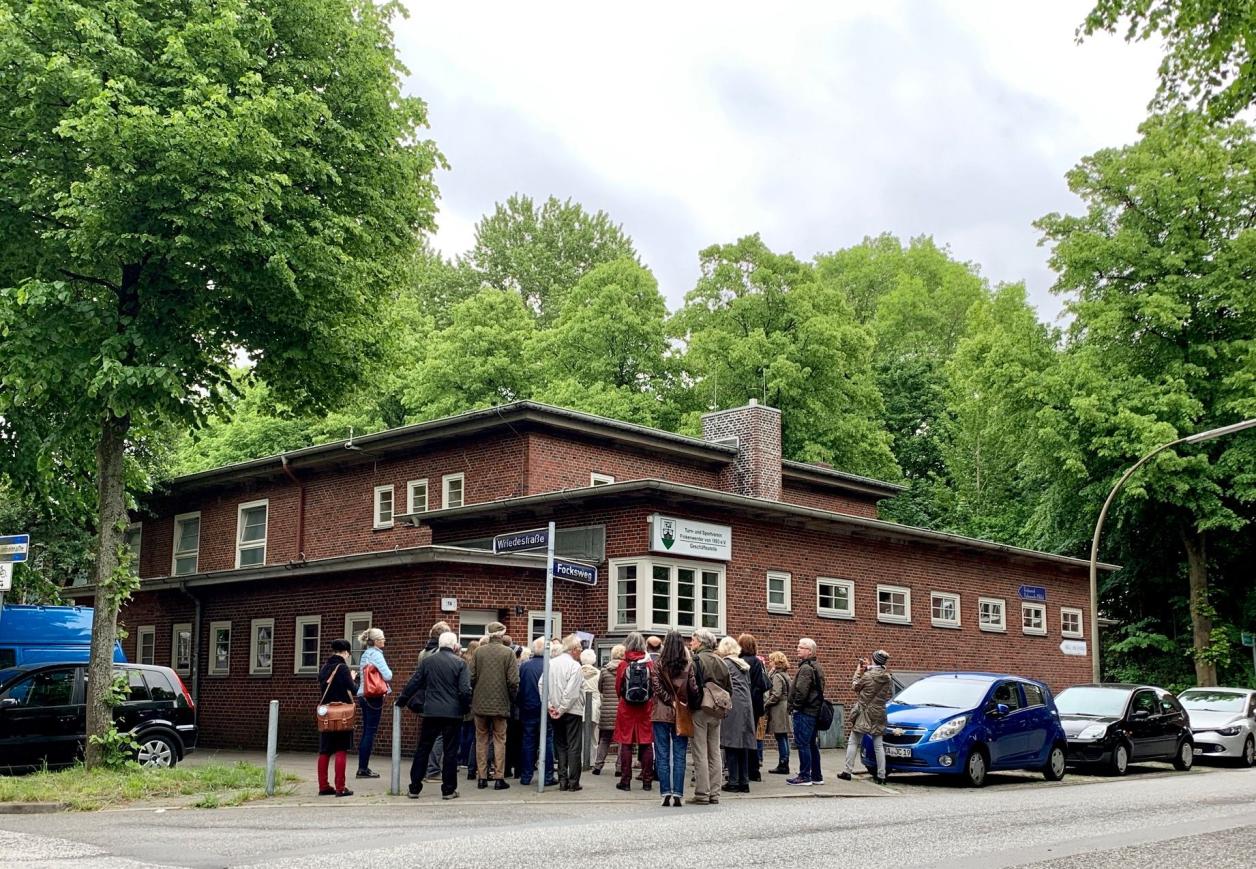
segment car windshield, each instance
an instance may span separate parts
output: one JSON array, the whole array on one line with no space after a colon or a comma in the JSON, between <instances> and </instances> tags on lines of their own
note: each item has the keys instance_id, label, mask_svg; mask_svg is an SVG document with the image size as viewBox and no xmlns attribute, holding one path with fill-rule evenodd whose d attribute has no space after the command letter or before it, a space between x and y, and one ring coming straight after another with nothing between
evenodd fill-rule
<instances>
[{"instance_id":1,"label":"car windshield","mask_svg":"<svg viewBox=\"0 0 1256 869\"><path fill-rule=\"evenodd\" d=\"M1192 689L1182 693L1178 699L1185 708L1193 711L1242 712L1245 707L1246 696L1240 693L1209 690Z\"/></svg>"},{"instance_id":2,"label":"car windshield","mask_svg":"<svg viewBox=\"0 0 1256 869\"><path fill-rule=\"evenodd\" d=\"M1128 689L1085 687L1078 686L1066 689L1055 697L1055 703L1060 714L1099 717L1120 717L1123 713L1130 693Z\"/></svg>"},{"instance_id":3,"label":"car windshield","mask_svg":"<svg viewBox=\"0 0 1256 869\"><path fill-rule=\"evenodd\" d=\"M894 698L894 702L905 705L932 706L960 709L971 709L979 705L990 688L991 681L946 677L928 677L915 682L905 688Z\"/></svg>"}]
</instances>

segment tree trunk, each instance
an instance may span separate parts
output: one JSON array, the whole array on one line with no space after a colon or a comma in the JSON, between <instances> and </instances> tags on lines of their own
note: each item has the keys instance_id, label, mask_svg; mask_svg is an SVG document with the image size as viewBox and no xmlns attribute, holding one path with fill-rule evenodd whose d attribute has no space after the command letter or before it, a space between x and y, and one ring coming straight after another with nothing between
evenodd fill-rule
<instances>
[{"instance_id":1,"label":"tree trunk","mask_svg":"<svg viewBox=\"0 0 1256 869\"><path fill-rule=\"evenodd\" d=\"M118 552L128 520L125 503L124 474L124 458L126 438L130 425L129 417L117 418L106 410L97 447L98 498L99 525L95 577L96 588L86 703L87 707L86 730L87 738L85 759L88 769L98 765L102 759L100 749L91 743L91 735L103 736L112 725L112 711L105 699L112 680L112 663L117 634L117 614L125 595L119 593L120 578L115 576L119 563Z\"/></svg>"},{"instance_id":2,"label":"tree trunk","mask_svg":"<svg viewBox=\"0 0 1256 869\"><path fill-rule=\"evenodd\" d=\"M1187 556L1194 655L1197 685L1204 687L1217 686L1216 665L1206 656L1211 644L1211 634L1213 626L1212 615L1213 611L1208 599L1208 585L1205 538L1203 533L1192 529L1182 531Z\"/></svg>"}]
</instances>

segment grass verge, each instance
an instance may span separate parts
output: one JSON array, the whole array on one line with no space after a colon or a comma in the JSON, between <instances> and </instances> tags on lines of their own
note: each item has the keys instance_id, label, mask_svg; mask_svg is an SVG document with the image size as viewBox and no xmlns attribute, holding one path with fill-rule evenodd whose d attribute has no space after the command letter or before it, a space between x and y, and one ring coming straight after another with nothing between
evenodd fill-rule
<instances>
[{"instance_id":1,"label":"grass verge","mask_svg":"<svg viewBox=\"0 0 1256 869\"><path fill-rule=\"evenodd\" d=\"M142 800L189 796L200 796L192 805L205 808L235 805L265 797L265 769L254 765L241 762L232 765L212 764L161 769L88 770L81 766L59 771L40 771L28 775L0 777L0 802L62 803L74 810L91 811ZM288 792L298 779L295 775L279 772L277 779L277 791Z\"/></svg>"}]
</instances>

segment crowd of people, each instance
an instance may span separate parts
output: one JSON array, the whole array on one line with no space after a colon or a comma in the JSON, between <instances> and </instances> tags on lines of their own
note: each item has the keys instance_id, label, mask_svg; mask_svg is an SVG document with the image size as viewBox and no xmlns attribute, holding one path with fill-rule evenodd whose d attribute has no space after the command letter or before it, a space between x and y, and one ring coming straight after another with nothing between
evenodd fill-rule
<instances>
[{"instance_id":1,"label":"crowd of people","mask_svg":"<svg viewBox=\"0 0 1256 869\"><path fill-rule=\"evenodd\" d=\"M434 624L413 674L394 702L421 716L418 742L410 770L409 797L418 798L426 781L439 781L443 800L458 798L458 766L481 788L507 789L512 778L527 786L541 773L545 786L580 792L585 714L591 712L596 742L590 773L602 775L612 744L619 746L612 758L617 790L631 791L635 767L642 790L652 791L657 780L663 807L719 804L721 793L749 793L752 782L761 782L765 740L775 738L778 762L766 772L785 776L787 785L802 787L823 783L817 734L825 701L825 679L812 638L799 639L794 662L780 650L761 657L753 634L719 637L702 627L687 638L674 630L661 637L630 633L599 670L595 655L575 634L549 641L539 637L527 648L515 645L500 622L489 623L484 638L462 647L447 622ZM873 739L877 783L885 782L885 704L893 692L885 650L859 661L851 681L856 698L842 779L850 780L862 738ZM363 719L357 777L377 777L369 762L385 697L373 697L350 667L349 642L334 639L331 655L319 674L322 696L356 693ZM319 733L319 794L350 796L344 780L353 731ZM362 671L369 666L388 683L393 677L382 653L386 638L377 627L360 634ZM540 757L540 716L549 715L544 756ZM686 772L692 758L693 794L685 798ZM542 682L546 655L550 662L548 692ZM796 770L791 763L790 736L798 752ZM327 779L334 758L335 785Z\"/></svg>"}]
</instances>

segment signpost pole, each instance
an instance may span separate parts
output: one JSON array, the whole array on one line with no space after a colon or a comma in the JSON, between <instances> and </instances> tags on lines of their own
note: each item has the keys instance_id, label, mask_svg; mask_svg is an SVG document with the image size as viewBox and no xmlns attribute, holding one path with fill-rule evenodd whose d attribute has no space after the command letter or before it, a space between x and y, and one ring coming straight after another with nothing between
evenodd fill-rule
<instances>
[{"instance_id":1,"label":"signpost pole","mask_svg":"<svg viewBox=\"0 0 1256 869\"><path fill-rule=\"evenodd\" d=\"M541 698L538 757L540 769L536 777L538 794L544 792L545 783L549 776L546 751L549 716L550 642L552 627L553 583L553 573L555 549L555 523L551 521L548 525L548 532L546 570L546 596L544 626L543 673L542 671Z\"/></svg>"}]
</instances>

